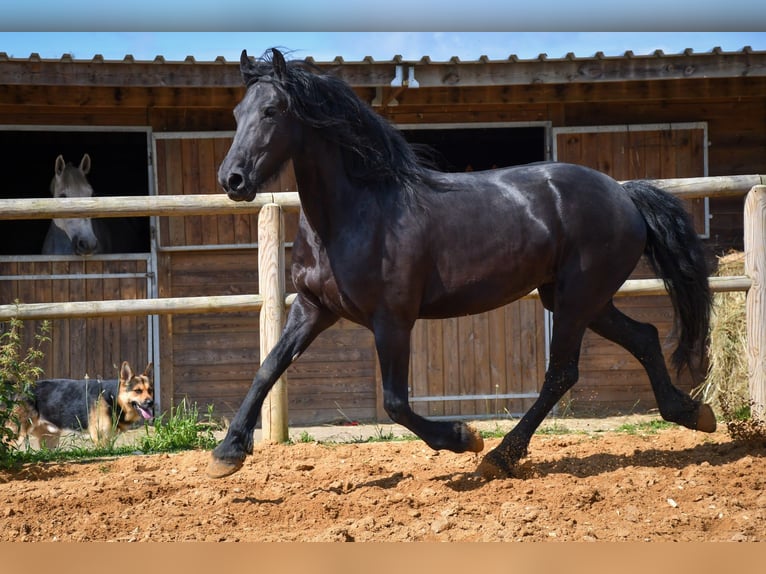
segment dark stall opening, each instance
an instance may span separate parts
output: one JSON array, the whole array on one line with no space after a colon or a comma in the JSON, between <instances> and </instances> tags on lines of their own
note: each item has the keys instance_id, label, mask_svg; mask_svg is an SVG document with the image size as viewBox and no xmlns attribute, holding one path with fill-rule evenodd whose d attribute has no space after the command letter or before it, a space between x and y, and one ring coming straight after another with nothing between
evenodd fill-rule
<instances>
[{"instance_id":1,"label":"dark stall opening","mask_svg":"<svg viewBox=\"0 0 766 574\"><path fill-rule=\"evenodd\" d=\"M402 130L403 135L410 142L424 148L420 150L434 167L443 171L453 172L474 171L532 163L546 159L546 135L544 126L516 126L456 127L446 126L426 129L419 128Z\"/></svg>"},{"instance_id":2,"label":"dark stall opening","mask_svg":"<svg viewBox=\"0 0 766 574\"><path fill-rule=\"evenodd\" d=\"M57 156L62 155L67 162L78 165L86 152L91 157L91 168L88 178L96 196L137 196L149 194L148 137L146 131L73 131L0 129L0 149L5 165L4 183L0 188L0 198L33 198L50 196L50 185ZM41 253L44 239L51 220L0 220L3 240L0 244L0 255L37 255ZM141 239L130 252L145 253L150 251L150 229L148 217L129 218L133 231Z\"/></svg>"}]
</instances>

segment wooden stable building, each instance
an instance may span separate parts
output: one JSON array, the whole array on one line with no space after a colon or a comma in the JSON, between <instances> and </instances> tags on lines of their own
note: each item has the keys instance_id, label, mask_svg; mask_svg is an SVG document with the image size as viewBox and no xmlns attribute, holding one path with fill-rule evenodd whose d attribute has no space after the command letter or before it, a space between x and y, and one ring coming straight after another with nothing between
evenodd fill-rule
<instances>
[{"instance_id":1,"label":"wooden stable building","mask_svg":"<svg viewBox=\"0 0 766 574\"><path fill-rule=\"evenodd\" d=\"M725 52L578 57L464 61L342 61L315 63L347 80L379 113L400 127L411 141L431 145L443 170L476 170L550 159L590 165L618 179L683 177L766 173L766 53L747 49ZM234 133L232 110L244 92L237 62L164 61L73 59L12 58L0 52L0 145L7 170L1 198L46 197L56 155L77 163L84 152L92 156L91 182L97 195L217 194L216 172ZM86 258L39 255L47 221L1 221L0 304L257 293L258 288L256 215L147 217L144 248L140 253L103 255ZM211 403L219 416L230 416L240 403L259 364L257 313L214 314L55 320L45 362L47 377L116 377L116 366L126 359L139 368L153 360L162 410L187 398L204 411ZM543 380L549 319L536 300L524 300L483 315L418 323L412 337L411 395L418 411L433 417L518 415L530 406ZM289 421L292 425L347 420L385 420L371 333L345 321L322 335L288 371ZM588 333L583 346L579 383L569 395L572 411L646 410L655 406L648 382L638 362L617 346ZM731 248L742 249L742 199L709 199L689 204L712 259ZM618 302L633 317L655 323L667 336L673 314L666 297L629 297ZM289 167L272 186L273 191L296 190ZM297 223L295 213L287 215L288 238ZM29 339L35 330L33 323L25 331Z\"/></svg>"}]
</instances>

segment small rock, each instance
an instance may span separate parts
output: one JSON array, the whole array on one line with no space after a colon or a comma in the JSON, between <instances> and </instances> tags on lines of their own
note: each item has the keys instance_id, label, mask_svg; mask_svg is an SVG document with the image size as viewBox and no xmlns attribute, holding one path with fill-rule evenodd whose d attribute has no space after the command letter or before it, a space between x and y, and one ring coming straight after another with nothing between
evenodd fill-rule
<instances>
[{"instance_id":1,"label":"small rock","mask_svg":"<svg viewBox=\"0 0 766 574\"><path fill-rule=\"evenodd\" d=\"M522 518L523 521L529 523L529 522L533 522L537 519L539 515L539 511L535 509L531 509L530 511L525 514Z\"/></svg>"},{"instance_id":2,"label":"small rock","mask_svg":"<svg viewBox=\"0 0 766 574\"><path fill-rule=\"evenodd\" d=\"M445 531L449 529L452 525L450 521L446 519L436 519L431 525L431 529L434 533L438 534Z\"/></svg>"}]
</instances>

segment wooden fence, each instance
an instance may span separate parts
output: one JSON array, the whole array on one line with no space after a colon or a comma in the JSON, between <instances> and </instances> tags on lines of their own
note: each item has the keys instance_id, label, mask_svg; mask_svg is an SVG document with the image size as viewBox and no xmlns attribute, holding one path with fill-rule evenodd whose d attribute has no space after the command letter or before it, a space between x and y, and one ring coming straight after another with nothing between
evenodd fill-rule
<instances>
[{"instance_id":1,"label":"wooden fence","mask_svg":"<svg viewBox=\"0 0 766 574\"><path fill-rule=\"evenodd\" d=\"M263 360L281 331L285 310L296 296L284 294L284 234L281 209L299 209L300 203L297 192L261 194L252 203L233 202L224 195L11 199L0 199L0 219L47 219L57 217L114 217L212 215L259 212L259 258L260 294L244 295L140 299L123 301L69 302L0 305L0 321L15 318L22 320L129 315L153 315L214 312L259 311ZM748 196L745 209L746 276L710 277L711 288L716 292L747 291L748 355L750 370L750 392L755 414L764 415L766 408L766 177L757 175L656 180L655 184L682 198ZM283 398L283 383L279 384L263 409L263 436L279 442L287 439L286 402ZM657 279L627 280L616 296L665 294L663 282ZM526 297L536 297L535 291Z\"/></svg>"}]
</instances>

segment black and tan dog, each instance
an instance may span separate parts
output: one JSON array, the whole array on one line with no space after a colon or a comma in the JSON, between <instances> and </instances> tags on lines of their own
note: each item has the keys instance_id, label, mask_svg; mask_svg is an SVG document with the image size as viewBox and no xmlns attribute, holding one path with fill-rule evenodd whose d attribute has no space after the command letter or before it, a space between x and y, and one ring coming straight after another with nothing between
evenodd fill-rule
<instances>
[{"instance_id":1,"label":"black and tan dog","mask_svg":"<svg viewBox=\"0 0 766 574\"><path fill-rule=\"evenodd\" d=\"M32 400L19 408L18 417L20 422L19 445L29 436L35 437L40 444L52 448L56 447L63 430L87 431L94 442L100 446L108 445L117 432L125 431L137 421L153 419L154 394L152 376L152 362L147 366L143 374L136 375L126 360L120 368L119 379L101 380L46 379L38 381L34 387Z\"/></svg>"}]
</instances>

